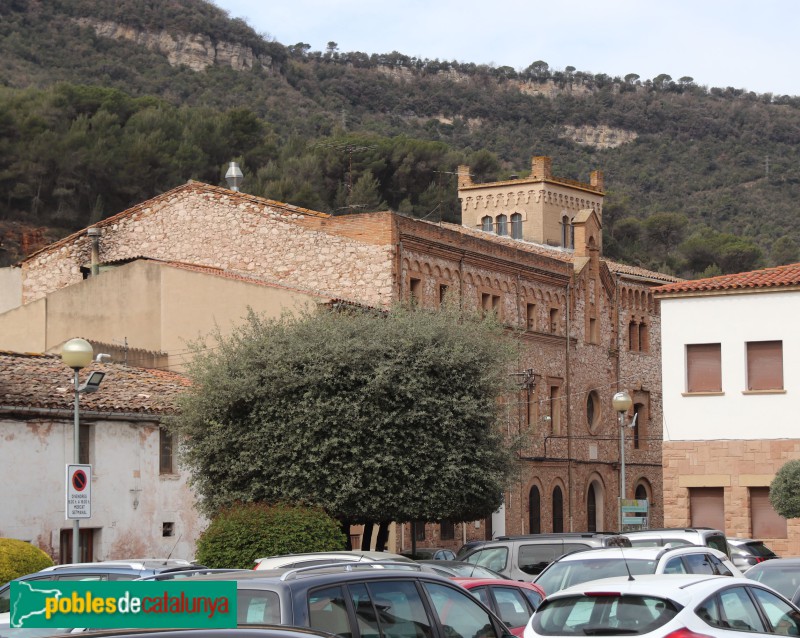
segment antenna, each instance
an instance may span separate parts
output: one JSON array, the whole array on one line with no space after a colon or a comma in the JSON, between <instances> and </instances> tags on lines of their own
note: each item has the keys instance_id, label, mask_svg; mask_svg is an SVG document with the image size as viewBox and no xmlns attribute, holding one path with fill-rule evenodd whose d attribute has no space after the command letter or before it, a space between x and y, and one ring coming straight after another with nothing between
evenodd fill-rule
<instances>
[{"instance_id":1,"label":"antenna","mask_svg":"<svg viewBox=\"0 0 800 638\"><path fill-rule=\"evenodd\" d=\"M346 143L329 142L331 143L319 143L312 146L312 148L328 148L348 153L348 163L347 188L348 196L352 191L352 153L379 148L377 145L362 145Z\"/></svg>"},{"instance_id":2,"label":"antenna","mask_svg":"<svg viewBox=\"0 0 800 638\"><path fill-rule=\"evenodd\" d=\"M170 559L172 554L177 546L182 536L182 531L179 535L177 540L173 547L167 556L167 560L169 560Z\"/></svg>"},{"instance_id":3,"label":"antenna","mask_svg":"<svg viewBox=\"0 0 800 638\"><path fill-rule=\"evenodd\" d=\"M635 581L634 577L633 577L626 559L622 546L620 546L620 550L628 575L628 581Z\"/></svg>"}]
</instances>

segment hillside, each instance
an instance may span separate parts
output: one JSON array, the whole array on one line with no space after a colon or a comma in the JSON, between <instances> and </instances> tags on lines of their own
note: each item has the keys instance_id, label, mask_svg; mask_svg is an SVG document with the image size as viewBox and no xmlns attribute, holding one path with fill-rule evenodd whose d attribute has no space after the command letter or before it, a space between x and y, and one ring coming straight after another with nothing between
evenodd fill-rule
<instances>
[{"instance_id":1,"label":"hillside","mask_svg":"<svg viewBox=\"0 0 800 638\"><path fill-rule=\"evenodd\" d=\"M605 252L624 261L689 277L799 260L800 231L794 221L794 203L800 195L800 97L750 94L734 88L700 87L689 78L589 75L570 68L553 73L544 61L534 61L526 70L412 58L397 52L375 55L331 49L317 53L301 43L289 46L263 39L244 23L203 0L3 0L0 11L0 265L11 264L42 243L89 224L192 178L220 184L228 161L238 160L246 174L243 191L335 214L387 208L427 219L458 220L454 170L460 162L470 164L475 182L528 173L532 155L551 155L555 175L586 181L591 170L603 170L607 192L604 220Z\"/></svg>"}]
</instances>

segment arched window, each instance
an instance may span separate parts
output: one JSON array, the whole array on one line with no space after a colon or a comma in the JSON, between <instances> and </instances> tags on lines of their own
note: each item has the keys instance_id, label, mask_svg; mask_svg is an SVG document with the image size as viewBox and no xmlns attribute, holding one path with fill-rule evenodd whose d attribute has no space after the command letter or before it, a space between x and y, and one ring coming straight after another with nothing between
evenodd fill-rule
<instances>
[{"instance_id":1,"label":"arched window","mask_svg":"<svg viewBox=\"0 0 800 638\"><path fill-rule=\"evenodd\" d=\"M497 224L497 234L501 236L508 236L508 219L506 215L501 214L496 218Z\"/></svg>"},{"instance_id":2,"label":"arched window","mask_svg":"<svg viewBox=\"0 0 800 638\"><path fill-rule=\"evenodd\" d=\"M556 486L553 491L552 498L552 507L553 529L553 533L563 533L564 529L563 520L563 495L560 486Z\"/></svg>"},{"instance_id":3,"label":"arched window","mask_svg":"<svg viewBox=\"0 0 800 638\"><path fill-rule=\"evenodd\" d=\"M647 428L647 413L646 406L641 403L637 403L633 406L634 408L635 424L632 428L633 449L646 448L646 440L645 440Z\"/></svg>"},{"instance_id":4,"label":"arched window","mask_svg":"<svg viewBox=\"0 0 800 638\"><path fill-rule=\"evenodd\" d=\"M568 216L564 215L561 221L561 246L565 248L569 247L570 229L570 222Z\"/></svg>"},{"instance_id":5,"label":"arched window","mask_svg":"<svg viewBox=\"0 0 800 638\"><path fill-rule=\"evenodd\" d=\"M486 232L493 232L494 228L493 220L491 216L484 216L481 221L481 229Z\"/></svg>"},{"instance_id":6,"label":"arched window","mask_svg":"<svg viewBox=\"0 0 800 638\"><path fill-rule=\"evenodd\" d=\"M522 215L518 213L511 214L511 234L512 238L517 239L522 239L523 235L522 222Z\"/></svg>"},{"instance_id":7,"label":"arched window","mask_svg":"<svg viewBox=\"0 0 800 638\"><path fill-rule=\"evenodd\" d=\"M644 500L649 499L649 495L647 487L644 483L639 483L636 487L634 497L638 500ZM644 517L650 513L649 512L646 514L643 512L637 512L635 515L639 517ZM650 508L651 503L648 503L648 510Z\"/></svg>"},{"instance_id":8,"label":"arched window","mask_svg":"<svg viewBox=\"0 0 800 638\"><path fill-rule=\"evenodd\" d=\"M529 533L533 534L537 534L541 533L541 500L539 488L537 486L533 486L530 491L529 496Z\"/></svg>"},{"instance_id":9,"label":"arched window","mask_svg":"<svg viewBox=\"0 0 800 638\"><path fill-rule=\"evenodd\" d=\"M597 532L597 503L594 483L591 483L587 495L587 531L592 532Z\"/></svg>"}]
</instances>

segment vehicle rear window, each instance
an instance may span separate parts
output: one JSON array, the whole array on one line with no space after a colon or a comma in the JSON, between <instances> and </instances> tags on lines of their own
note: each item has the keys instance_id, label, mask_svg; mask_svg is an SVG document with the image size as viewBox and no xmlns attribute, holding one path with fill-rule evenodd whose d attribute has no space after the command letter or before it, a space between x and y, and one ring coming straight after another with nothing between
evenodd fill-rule
<instances>
[{"instance_id":1,"label":"vehicle rear window","mask_svg":"<svg viewBox=\"0 0 800 638\"><path fill-rule=\"evenodd\" d=\"M264 590L239 590L237 594L237 620L239 624L281 624L281 619L279 598L277 593Z\"/></svg>"},{"instance_id":2,"label":"vehicle rear window","mask_svg":"<svg viewBox=\"0 0 800 638\"><path fill-rule=\"evenodd\" d=\"M507 565L508 555L508 550L504 547L494 547L476 551L463 559L466 562L483 566L494 571L499 572L503 571Z\"/></svg>"},{"instance_id":3,"label":"vehicle rear window","mask_svg":"<svg viewBox=\"0 0 800 638\"><path fill-rule=\"evenodd\" d=\"M800 586L800 568L794 568L780 569L772 568L770 569L753 569L748 571L747 576L748 578L762 583L777 590L781 594L790 599Z\"/></svg>"},{"instance_id":4,"label":"vehicle rear window","mask_svg":"<svg viewBox=\"0 0 800 638\"><path fill-rule=\"evenodd\" d=\"M775 553L761 542L752 542L747 544L746 542L745 547L748 552L756 556L763 557L776 557Z\"/></svg>"},{"instance_id":5,"label":"vehicle rear window","mask_svg":"<svg viewBox=\"0 0 800 638\"><path fill-rule=\"evenodd\" d=\"M520 546L518 552L518 561L519 569L527 574L534 575L541 573L544 568L554 560L565 553L564 544L560 541L552 543L529 544Z\"/></svg>"},{"instance_id":6,"label":"vehicle rear window","mask_svg":"<svg viewBox=\"0 0 800 638\"><path fill-rule=\"evenodd\" d=\"M567 560L556 562L540 575L534 582L543 588L548 595L574 585L598 579L620 576L628 576L628 569L632 575L654 574L658 563L654 560L632 559L623 560L621 556L605 559Z\"/></svg>"},{"instance_id":7,"label":"vehicle rear window","mask_svg":"<svg viewBox=\"0 0 800 638\"><path fill-rule=\"evenodd\" d=\"M670 621L680 610L679 606L667 599L652 596L626 595L609 593L601 595L579 595L545 600L534 615L532 622L533 628L538 634L556 636L589 635L638 635L653 631Z\"/></svg>"},{"instance_id":8,"label":"vehicle rear window","mask_svg":"<svg viewBox=\"0 0 800 638\"><path fill-rule=\"evenodd\" d=\"M721 551L726 554L730 554L725 536L721 534L714 534L707 536L705 544L709 547Z\"/></svg>"}]
</instances>

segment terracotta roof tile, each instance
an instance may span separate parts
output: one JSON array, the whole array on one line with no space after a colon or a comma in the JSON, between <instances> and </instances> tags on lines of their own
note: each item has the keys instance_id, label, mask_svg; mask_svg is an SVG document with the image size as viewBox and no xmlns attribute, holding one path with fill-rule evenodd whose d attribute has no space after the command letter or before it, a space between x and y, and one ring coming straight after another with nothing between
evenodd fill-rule
<instances>
[{"instance_id":1,"label":"terracotta roof tile","mask_svg":"<svg viewBox=\"0 0 800 638\"><path fill-rule=\"evenodd\" d=\"M653 290L658 296L677 295L684 293L711 292L717 291L757 289L796 286L800 286L800 263L746 272L701 279L684 281L657 288Z\"/></svg>"},{"instance_id":2,"label":"terracotta roof tile","mask_svg":"<svg viewBox=\"0 0 800 638\"><path fill-rule=\"evenodd\" d=\"M82 383L91 371L98 370L107 373L98 392L82 394L80 404L82 412L151 414L157 416L173 413L177 406L176 397L190 385L188 378L178 373L160 370L130 367L114 363L92 363L88 368L81 371L80 378ZM20 353L0 351L0 409L55 409L72 410L74 405L73 371L64 365L59 355Z\"/></svg>"}]
</instances>

